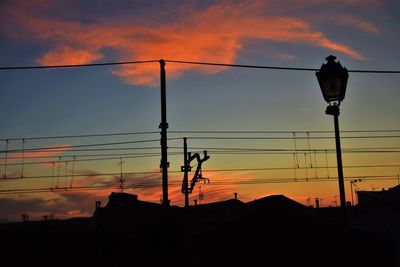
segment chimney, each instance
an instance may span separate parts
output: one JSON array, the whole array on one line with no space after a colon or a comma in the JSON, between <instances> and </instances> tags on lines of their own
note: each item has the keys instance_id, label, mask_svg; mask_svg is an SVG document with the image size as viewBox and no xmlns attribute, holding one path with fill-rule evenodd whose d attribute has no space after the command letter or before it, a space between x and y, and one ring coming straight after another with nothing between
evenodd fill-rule
<instances>
[{"instance_id":1,"label":"chimney","mask_svg":"<svg viewBox=\"0 0 400 267\"><path fill-rule=\"evenodd\" d=\"M239 194L235 192L234 195L234 199L237 200L237 195Z\"/></svg>"},{"instance_id":2,"label":"chimney","mask_svg":"<svg viewBox=\"0 0 400 267\"><path fill-rule=\"evenodd\" d=\"M319 206L320 202L319 198L315 198L315 200L316 208L319 209Z\"/></svg>"},{"instance_id":3,"label":"chimney","mask_svg":"<svg viewBox=\"0 0 400 267\"><path fill-rule=\"evenodd\" d=\"M96 200L95 205L96 210L101 207L101 201L97 201Z\"/></svg>"}]
</instances>

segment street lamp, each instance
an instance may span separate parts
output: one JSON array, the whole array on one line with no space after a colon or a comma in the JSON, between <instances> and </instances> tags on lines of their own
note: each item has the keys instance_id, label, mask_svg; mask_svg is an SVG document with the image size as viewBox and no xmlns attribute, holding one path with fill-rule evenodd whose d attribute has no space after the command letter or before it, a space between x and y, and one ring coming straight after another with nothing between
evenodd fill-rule
<instances>
[{"instance_id":1,"label":"street lamp","mask_svg":"<svg viewBox=\"0 0 400 267\"><path fill-rule=\"evenodd\" d=\"M331 55L326 58L327 63L322 65L319 71L315 72L324 98L329 104L326 109L326 114L334 116L334 122L336 146L338 176L340 199L340 206L344 214L345 212L346 202L342 163L340 139L338 117L340 113L339 106L341 101L344 99L345 95L348 78L348 71L340 63L335 61L336 57Z\"/></svg>"}]
</instances>

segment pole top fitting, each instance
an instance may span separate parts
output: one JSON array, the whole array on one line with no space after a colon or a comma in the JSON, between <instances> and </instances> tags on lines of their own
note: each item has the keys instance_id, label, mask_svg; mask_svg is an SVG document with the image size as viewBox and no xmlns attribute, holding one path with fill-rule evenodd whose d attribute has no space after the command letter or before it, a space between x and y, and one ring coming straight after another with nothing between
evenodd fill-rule
<instances>
[{"instance_id":1,"label":"pole top fitting","mask_svg":"<svg viewBox=\"0 0 400 267\"><path fill-rule=\"evenodd\" d=\"M331 62L335 62L336 58L336 56L330 55L327 57L326 56L326 61Z\"/></svg>"},{"instance_id":2,"label":"pole top fitting","mask_svg":"<svg viewBox=\"0 0 400 267\"><path fill-rule=\"evenodd\" d=\"M159 61L160 65L165 65L166 64L164 59L160 59Z\"/></svg>"}]
</instances>

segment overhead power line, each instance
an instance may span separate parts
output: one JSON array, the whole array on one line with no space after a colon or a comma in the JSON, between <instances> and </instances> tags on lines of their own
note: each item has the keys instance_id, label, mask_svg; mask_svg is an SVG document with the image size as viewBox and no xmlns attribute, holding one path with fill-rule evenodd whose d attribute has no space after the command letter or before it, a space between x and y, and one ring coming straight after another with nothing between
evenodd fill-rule
<instances>
[{"instance_id":1,"label":"overhead power line","mask_svg":"<svg viewBox=\"0 0 400 267\"><path fill-rule=\"evenodd\" d=\"M204 172L224 172L245 171L267 171L286 170L293 170L295 169L300 170L305 169L309 169L311 168L303 167L294 168L292 167L274 167L270 168L241 168L221 169L204 169ZM398 168L400 165L350 165L348 166L343 166L343 168ZM328 167L324 166L322 167L313 167L313 169L325 169ZM336 169L338 167L334 166L329 166L328 168Z\"/></svg>"},{"instance_id":2,"label":"overhead power line","mask_svg":"<svg viewBox=\"0 0 400 267\"><path fill-rule=\"evenodd\" d=\"M275 171L298 170L304 170L308 167L300 167L296 168L290 167L271 167L269 168L241 168L219 169L204 169L203 172L218 172L251 171ZM398 168L399 165L388 164L388 165L382 164L384 165L353 165L343 166L343 168ZM78 178L79 177L83 177L87 178L89 177L110 176L117 176L121 173L86 173L88 174L83 173L79 174L80 173L75 173L74 177ZM24 179L50 179L54 178L54 175L39 175L35 176L24 176L23 178L19 177L7 177L6 179L0 180L1 181L17 179L19 180ZM145 171L141 172L124 172L124 175L137 175L156 174L160 174L160 172L154 171ZM324 169L328 168L335 169L338 167L334 166L330 166L328 167L325 166L321 167L313 167L313 169ZM68 174L66 175L57 175L57 177L62 178L67 178L71 176ZM169 173L181 173L181 170L173 170ZM321 179L324 177L320 177L317 179Z\"/></svg>"},{"instance_id":3,"label":"overhead power line","mask_svg":"<svg viewBox=\"0 0 400 267\"><path fill-rule=\"evenodd\" d=\"M226 185L255 185L262 184L279 183L283 183L326 182L337 182L337 177L323 178L298 178L287 177L283 178L266 178L247 180L226 180L214 182L207 184L211 186ZM103 185L99 186L87 185L89 186L71 187L47 188L32 188L8 189L0 190L0 194L10 194L33 193L58 193L62 192L64 193L81 190L81 191L92 190L101 190L120 189L119 187L108 185ZM399 176L395 175L386 175L382 176L372 175L360 175L358 176L346 176L344 180L348 180L362 177L363 180L368 181L397 180ZM161 182L139 182L131 185L133 189L159 187L161 184ZM176 180L170 182L169 185L174 186L180 186L181 182Z\"/></svg>"},{"instance_id":4,"label":"overhead power line","mask_svg":"<svg viewBox=\"0 0 400 267\"><path fill-rule=\"evenodd\" d=\"M190 147L191 149L200 150L207 150L220 152L221 151L244 152L286 152L293 152L297 151L302 152L329 152L336 152L335 148L327 149L326 148L320 149L298 149L288 148L290 149L284 148L271 148L237 147L211 147L205 146L207 147ZM374 151L399 150L400 147L355 147L351 148L343 148L342 151ZM175 148L180 148L178 147L172 147Z\"/></svg>"},{"instance_id":5,"label":"overhead power line","mask_svg":"<svg viewBox=\"0 0 400 267\"><path fill-rule=\"evenodd\" d=\"M328 130L321 130L299 131L270 131L254 130L250 131L236 130L184 130L170 130L169 133L192 134L291 134L296 133L294 134L298 134L329 133L334 133L334 131ZM384 129L380 130L341 130L341 133L383 133L396 132L400 132L400 130L392 129Z\"/></svg>"},{"instance_id":6,"label":"overhead power line","mask_svg":"<svg viewBox=\"0 0 400 267\"><path fill-rule=\"evenodd\" d=\"M128 65L133 64L152 63L159 62L159 60L145 60L141 61L129 61L109 62L98 63L82 64L76 64L60 65L30 66L16 66L0 67L0 70L19 70L38 69L49 69L64 68L68 68L89 67L107 66L118 65Z\"/></svg>"},{"instance_id":7,"label":"overhead power line","mask_svg":"<svg viewBox=\"0 0 400 267\"><path fill-rule=\"evenodd\" d=\"M316 133L321 134L330 133L334 133L334 131L326 130L294 131L272 131L254 130L250 131L234 130L171 130L167 133L174 134L294 134L314 134ZM109 133L90 134L72 135L60 135L46 136L26 137L22 137L0 138L0 141L13 141L24 140L26 141L31 140L54 139L84 138L93 137L102 137L117 136L136 135L159 134L159 131L142 131L140 132L131 132ZM380 130L341 130L341 133L399 133L400 131L399 129L384 129Z\"/></svg>"},{"instance_id":8,"label":"overhead power line","mask_svg":"<svg viewBox=\"0 0 400 267\"><path fill-rule=\"evenodd\" d=\"M84 152L105 151L109 151L130 150L137 150L156 149L160 150L160 147L122 147L118 148L96 148L76 149L71 149L67 150L59 149L52 149L49 151L54 152L61 152L65 153L80 152ZM58 155L50 156L33 156L25 155L24 158L56 158L60 157ZM8 159L17 159L22 158L22 156L9 156ZM76 154L72 155L63 155L63 157L69 157L81 155L82 154ZM0 159L5 159L5 157L1 157ZM22 152L22 148L21 150L18 152Z\"/></svg>"},{"instance_id":9,"label":"overhead power line","mask_svg":"<svg viewBox=\"0 0 400 267\"><path fill-rule=\"evenodd\" d=\"M262 154L266 154L276 152L287 152L291 154L296 151L301 152L330 153L336 153L336 149L301 149L293 150L295 149L267 148L247 148L243 147L239 148L229 147L192 147L190 148L199 152L206 150L211 153L221 154L226 152L239 153L243 152L244 153L260 152ZM35 159L56 158L62 157L63 159L77 157L104 157L119 156L117 157L131 156L152 155L159 154L158 150L157 152L148 152L126 153L113 153L91 154L72 154L52 155L45 155L32 156L28 155L12 156L7 157L8 160ZM349 153L396 153L400 152L400 147L362 147L358 148L346 148L342 149L342 152ZM67 153L78 152L104 151L125 150L148 150L159 149L159 147L135 147L131 148L118 148L96 149L68 150L69 151L59 150L50 150L53 152L63 152ZM181 150L181 147L169 147L170 150ZM177 155L182 154L179 152L170 152L171 155ZM5 157L0 157L0 161L6 159ZM0 165L4 165L6 163L0 163Z\"/></svg>"},{"instance_id":10,"label":"overhead power line","mask_svg":"<svg viewBox=\"0 0 400 267\"><path fill-rule=\"evenodd\" d=\"M59 65L35 66L10 66L0 67L0 70L17 70L40 69L45 69L68 68L97 67L100 66L125 65L133 64L152 63L157 63L161 60L145 60L143 61L130 61L108 62L99 63L81 64ZM317 68L291 67L272 66L258 65L234 64L211 62L192 61L174 60L164 60L165 62L181 64L202 65L224 67L246 68L259 69L283 70L296 71L318 71ZM399 74L400 70L348 70L349 72L358 73L365 73L388 74Z\"/></svg>"},{"instance_id":11,"label":"overhead power line","mask_svg":"<svg viewBox=\"0 0 400 267\"><path fill-rule=\"evenodd\" d=\"M273 140L293 140L293 137L281 137L277 136L265 137L241 136L237 137L227 136L193 136L191 137L186 137L189 139L210 140L266 140L270 139ZM388 138L400 138L400 135L371 135L365 136L342 136L339 138L344 139L367 139ZM307 139L305 140L314 139L333 139L336 137L332 136L312 136L310 137L296 137L296 139Z\"/></svg>"},{"instance_id":12,"label":"overhead power line","mask_svg":"<svg viewBox=\"0 0 400 267\"><path fill-rule=\"evenodd\" d=\"M121 158L121 156L117 157L105 157L99 158L83 159L79 159L61 160L62 163L79 162L101 161L110 160L117 160ZM158 153L137 153L135 154L122 154L124 155L123 159L143 158L152 157L157 157L161 155ZM23 162L11 163L7 163L8 166L34 165L39 164L51 164L57 162L55 161L38 161L34 162ZM176 155L180 155L182 154L178 152L174 152L169 154L172 156ZM79 155L77 156L70 156L68 157L73 157L77 158L82 156ZM4 163L0 163L0 166L4 166L6 164ZM65 156L57 156L58 158L61 157L65 158Z\"/></svg>"},{"instance_id":13,"label":"overhead power line","mask_svg":"<svg viewBox=\"0 0 400 267\"><path fill-rule=\"evenodd\" d=\"M251 151L247 152L239 151L217 151L207 150L208 152L213 154L214 155L292 155L297 152L294 151L292 152L269 152L267 151L263 152ZM400 153L400 150L389 150L387 151L342 151L344 155L345 154L355 154L353 153L362 154L367 154L374 153L378 154L393 153ZM316 154L322 154L325 152L319 151L321 152L316 152ZM336 153L332 151L331 151L328 153ZM310 151L308 152L312 152L314 151Z\"/></svg>"},{"instance_id":14,"label":"overhead power line","mask_svg":"<svg viewBox=\"0 0 400 267\"><path fill-rule=\"evenodd\" d=\"M261 65L255 65L233 64L220 63L210 62L205 62L191 61L169 60L164 60L167 62L184 64L201 65L215 66L226 67L247 68L262 69L283 70L298 71L317 71L320 69L312 68L290 67L269 66ZM400 71L398 70L348 70L348 72L363 73L371 73L392 74L396 74L400 73Z\"/></svg>"},{"instance_id":15,"label":"overhead power line","mask_svg":"<svg viewBox=\"0 0 400 267\"><path fill-rule=\"evenodd\" d=\"M0 141L9 141L26 140L24 141L31 140L52 139L62 139L77 138L98 137L118 136L133 135L138 135L155 134L159 134L159 131L148 131L144 132L131 132L111 133L92 134L72 135L51 136L26 137L6 138L0 138Z\"/></svg>"},{"instance_id":16,"label":"overhead power line","mask_svg":"<svg viewBox=\"0 0 400 267\"><path fill-rule=\"evenodd\" d=\"M49 150L53 152L57 150L58 149L74 148L87 147L104 146L117 145L129 144L140 143L155 142L159 142L161 140L159 139L150 139L148 140L140 140L132 141L118 142L100 143L92 144L74 145L54 146L47 147L29 148L21 149L5 150L1 150L0 153L13 153L27 151L44 151ZM168 138L168 140L179 140L182 138ZM64 150L65 153L69 150Z\"/></svg>"},{"instance_id":17,"label":"overhead power line","mask_svg":"<svg viewBox=\"0 0 400 267\"><path fill-rule=\"evenodd\" d=\"M115 186L101 186L103 187L97 186L82 186L78 187L74 187L56 188L34 188L20 189L0 190L0 195L3 194L18 194L37 193L58 192L80 191L87 191L98 190L102 191L115 189L119 189L119 187Z\"/></svg>"}]
</instances>

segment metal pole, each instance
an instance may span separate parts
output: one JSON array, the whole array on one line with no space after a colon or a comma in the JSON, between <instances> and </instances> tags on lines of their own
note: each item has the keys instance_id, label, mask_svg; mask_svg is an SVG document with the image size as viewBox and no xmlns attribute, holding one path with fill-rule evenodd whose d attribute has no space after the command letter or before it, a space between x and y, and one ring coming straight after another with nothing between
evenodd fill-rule
<instances>
[{"instance_id":1,"label":"metal pole","mask_svg":"<svg viewBox=\"0 0 400 267\"><path fill-rule=\"evenodd\" d=\"M160 64L160 80L161 102L161 122L159 127L161 130L161 162L160 166L162 170L162 181L163 205L167 207L169 206L168 193L168 171L169 163L167 157L167 131L168 127L166 109L166 81L165 66L165 62L162 58L159 62Z\"/></svg>"},{"instance_id":2,"label":"metal pole","mask_svg":"<svg viewBox=\"0 0 400 267\"><path fill-rule=\"evenodd\" d=\"M189 187L188 178L188 170L189 172L188 165L188 160L187 143L187 139L186 137L182 138L184 139L184 187L185 203L185 207L189 207L189 198L188 185Z\"/></svg>"},{"instance_id":3,"label":"metal pole","mask_svg":"<svg viewBox=\"0 0 400 267\"><path fill-rule=\"evenodd\" d=\"M353 192L352 186L353 182L354 181L350 181L351 189L352 205L353 207L354 205Z\"/></svg>"},{"instance_id":4,"label":"metal pole","mask_svg":"<svg viewBox=\"0 0 400 267\"><path fill-rule=\"evenodd\" d=\"M343 212L343 214L345 214L346 204L345 194L345 190L343 174L342 160L341 151L340 137L339 128L338 115L339 117L339 109L337 106L337 111L334 115L335 138L336 142L337 165L338 171L338 178L339 186L340 200L341 208Z\"/></svg>"}]
</instances>

